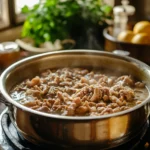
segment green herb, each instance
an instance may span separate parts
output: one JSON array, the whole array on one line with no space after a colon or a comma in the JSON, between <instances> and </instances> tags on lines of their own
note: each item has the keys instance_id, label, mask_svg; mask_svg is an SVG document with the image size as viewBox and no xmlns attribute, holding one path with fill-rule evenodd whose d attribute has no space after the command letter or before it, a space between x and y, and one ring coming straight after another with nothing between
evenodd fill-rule
<instances>
[{"instance_id":1,"label":"green herb","mask_svg":"<svg viewBox=\"0 0 150 150\"><path fill-rule=\"evenodd\" d=\"M110 14L112 10L111 6L106 5L101 1L103 0L94 0L96 1L90 0L46 0L44 1L46 2L37 4L31 9L26 6L23 7L22 10L23 13L27 14L27 17L24 24L22 32L22 36L24 37L28 37L32 38L35 42L36 46L38 46L42 43L46 41L50 41L54 42L57 39L64 40L62 39L73 38L71 34L74 30L75 29L79 28L84 25L87 26L93 24L99 24L99 23L103 24L107 18L110 18Z\"/></svg>"}]
</instances>

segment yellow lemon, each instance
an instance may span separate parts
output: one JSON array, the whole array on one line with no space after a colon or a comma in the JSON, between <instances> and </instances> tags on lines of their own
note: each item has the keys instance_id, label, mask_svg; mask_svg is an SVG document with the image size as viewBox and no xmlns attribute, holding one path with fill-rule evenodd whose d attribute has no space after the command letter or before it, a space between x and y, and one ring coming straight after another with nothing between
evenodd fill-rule
<instances>
[{"instance_id":1,"label":"yellow lemon","mask_svg":"<svg viewBox=\"0 0 150 150\"><path fill-rule=\"evenodd\" d=\"M133 29L133 31L135 34L140 33L145 33L150 34L150 23L147 21L141 21L137 23L136 23Z\"/></svg>"},{"instance_id":2,"label":"yellow lemon","mask_svg":"<svg viewBox=\"0 0 150 150\"><path fill-rule=\"evenodd\" d=\"M124 42L131 42L132 38L134 37L134 33L130 30L126 30L121 32L120 32L118 36L117 35L117 40Z\"/></svg>"},{"instance_id":3,"label":"yellow lemon","mask_svg":"<svg viewBox=\"0 0 150 150\"><path fill-rule=\"evenodd\" d=\"M131 42L135 44L150 44L150 36L148 34L144 33L140 33L136 34L132 39Z\"/></svg>"}]
</instances>

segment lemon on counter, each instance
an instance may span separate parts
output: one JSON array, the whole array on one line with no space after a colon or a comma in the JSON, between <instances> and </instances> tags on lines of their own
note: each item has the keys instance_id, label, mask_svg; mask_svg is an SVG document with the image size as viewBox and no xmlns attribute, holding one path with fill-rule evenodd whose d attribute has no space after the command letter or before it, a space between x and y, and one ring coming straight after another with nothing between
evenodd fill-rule
<instances>
[{"instance_id":1,"label":"lemon on counter","mask_svg":"<svg viewBox=\"0 0 150 150\"><path fill-rule=\"evenodd\" d=\"M133 29L133 31L135 34L140 33L145 33L150 34L150 22L148 21L141 21L137 23L136 23Z\"/></svg>"},{"instance_id":2,"label":"lemon on counter","mask_svg":"<svg viewBox=\"0 0 150 150\"><path fill-rule=\"evenodd\" d=\"M134 34L136 35L132 38L131 43L138 44L150 44L150 35L149 35L146 33L137 33L139 34Z\"/></svg>"},{"instance_id":3,"label":"lemon on counter","mask_svg":"<svg viewBox=\"0 0 150 150\"><path fill-rule=\"evenodd\" d=\"M120 32L117 38L117 40L124 42L131 42L131 41L134 36L134 35L133 31L129 30L125 30L125 31Z\"/></svg>"}]
</instances>

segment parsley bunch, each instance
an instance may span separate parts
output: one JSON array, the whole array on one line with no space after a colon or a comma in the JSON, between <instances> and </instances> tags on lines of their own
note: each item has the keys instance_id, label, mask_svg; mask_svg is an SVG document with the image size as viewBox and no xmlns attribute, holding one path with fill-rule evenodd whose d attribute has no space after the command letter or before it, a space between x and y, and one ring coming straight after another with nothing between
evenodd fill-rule
<instances>
[{"instance_id":1,"label":"parsley bunch","mask_svg":"<svg viewBox=\"0 0 150 150\"><path fill-rule=\"evenodd\" d=\"M31 38L35 41L35 45L38 46L42 43L48 41L52 41L53 43L56 39L65 40L63 39L73 38L71 32L72 34L75 30L82 28L80 27L87 26L93 24L97 25L100 24L104 24L106 19L109 19L111 16L112 7L108 6L109 5L104 4L102 0L50 0L45 0L45 1L35 5L32 9L25 6L22 8L22 12L28 15L24 23L22 31L22 36L25 37L29 37Z\"/></svg>"}]
</instances>

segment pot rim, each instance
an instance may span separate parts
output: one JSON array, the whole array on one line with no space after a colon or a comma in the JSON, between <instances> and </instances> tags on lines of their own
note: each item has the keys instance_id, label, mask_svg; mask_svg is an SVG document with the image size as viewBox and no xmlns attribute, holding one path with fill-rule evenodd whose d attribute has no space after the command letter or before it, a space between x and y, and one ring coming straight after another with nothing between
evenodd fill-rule
<instances>
[{"instance_id":1,"label":"pot rim","mask_svg":"<svg viewBox=\"0 0 150 150\"><path fill-rule=\"evenodd\" d=\"M22 64L31 60L35 59L48 55L52 55L64 53L69 54L77 52L76 53L95 54L103 54L108 56L112 56L135 64L139 66L138 67L143 69L147 69L147 70L150 75L150 67L146 64L136 59L132 58L128 56L123 56L116 54L113 53L96 50L77 49L73 49L71 50L64 50L53 52L49 52L40 54L26 58L23 59L9 66L2 74L0 78L0 89L2 94L7 101L13 105L25 111L38 115L42 116L47 117L58 119L69 120L87 120L104 119L114 117L127 114L140 108L146 104L150 99L150 93L149 95L142 103L137 105L132 108L122 111L115 113L99 116L64 116L53 114L46 113L34 110L23 105L12 99L7 92L5 86L4 80L11 71L18 66Z\"/></svg>"}]
</instances>

